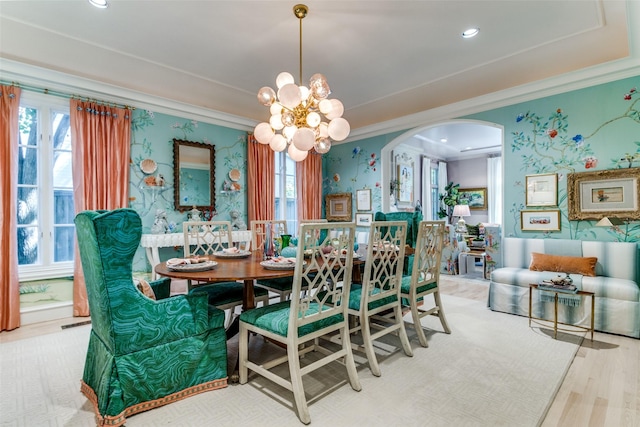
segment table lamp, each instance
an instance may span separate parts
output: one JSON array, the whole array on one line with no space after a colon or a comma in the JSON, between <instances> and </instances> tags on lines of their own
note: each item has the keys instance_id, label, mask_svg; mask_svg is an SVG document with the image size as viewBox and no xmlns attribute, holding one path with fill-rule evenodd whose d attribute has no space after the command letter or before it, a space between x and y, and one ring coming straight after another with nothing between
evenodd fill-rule
<instances>
[{"instance_id":1,"label":"table lamp","mask_svg":"<svg viewBox=\"0 0 640 427\"><path fill-rule=\"evenodd\" d=\"M619 218L615 217L604 217L596 223L595 226L600 227L610 227L616 232L624 235L624 240L626 243L628 236L628 230L629 224L623 220ZM623 230L619 227L626 224L626 230Z\"/></svg>"},{"instance_id":2,"label":"table lamp","mask_svg":"<svg viewBox=\"0 0 640 427\"><path fill-rule=\"evenodd\" d=\"M470 216L470 209L468 205L454 205L453 216L455 217L459 217L459 219L455 231L458 233L463 234L467 232L466 223L463 217Z\"/></svg>"}]
</instances>

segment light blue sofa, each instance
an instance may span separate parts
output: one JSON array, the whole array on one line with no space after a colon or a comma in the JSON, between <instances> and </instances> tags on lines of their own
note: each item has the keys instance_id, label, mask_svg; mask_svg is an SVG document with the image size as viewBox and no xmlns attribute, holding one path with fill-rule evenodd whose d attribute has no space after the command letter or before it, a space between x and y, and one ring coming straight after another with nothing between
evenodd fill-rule
<instances>
[{"instance_id":1,"label":"light blue sofa","mask_svg":"<svg viewBox=\"0 0 640 427\"><path fill-rule=\"evenodd\" d=\"M491 272L488 305L492 310L525 316L528 316L529 298L529 284L557 276L559 272L537 271L529 270L532 252L559 255L590 257L597 257L596 272L595 277L572 274L574 282L581 290L595 292L595 330L605 332L640 338L640 270L638 258L638 247L637 243L605 242L553 239L504 238L502 242L503 266ZM587 297L575 306L570 303L559 305L558 321L588 326L591 305ZM533 295L533 316L553 319L553 303L544 297L544 293L535 291Z\"/></svg>"}]
</instances>

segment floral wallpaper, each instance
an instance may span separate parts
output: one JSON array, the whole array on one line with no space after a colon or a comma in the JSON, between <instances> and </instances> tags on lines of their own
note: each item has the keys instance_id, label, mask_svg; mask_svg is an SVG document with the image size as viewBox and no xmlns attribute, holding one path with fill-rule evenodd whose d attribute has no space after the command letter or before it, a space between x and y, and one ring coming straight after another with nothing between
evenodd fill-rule
<instances>
[{"instance_id":1,"label":"floral wallpaper","mask_svg":"<svg viewBox=\"0 0 640 427\"><path fill-rule=\"evenodd\" d=\"M215 146L215 186L216 202L212 219L231 220L230 212L234 210L239 211L246 223L246 132L146 110L135 110L132 117L130 188L129 206L137 211L142 219L143 233L150 233L157 210L162 210L166 212L169 228L168 232L182 232L182 224L187 218L187 212L180 213L174 209L174 181L173 138L207 144ZM134 271L145 271L149 269L144 253L141 248L135 256ZM158 168L152 173L144 173L140 164L146 159L152 159ZM240 178L231 186L229 172L234 169L240 170Z\"/></svg>"},{"instance_id":2,"label":"floral wallpaper","mask_svg":"<svg viewBox=\"0 0 640 427\"><path fill-rule=\"evenodd\" d=\"M568 221L567 174L585 171L640 167L640 96L636 88L640 86L640 78L631 78L482 113L471 117L501 123L505 125L504 218L506 236L560 238L613 241L640 241L640 223L632 222L627 226L611 228L595 227L595 221ZM553 232L526 232L521 230L520 211L542 209L525 206L525 176L541 173L558 173L558 207L561 217L561 230Z\"/></svg>"}]
</instances>

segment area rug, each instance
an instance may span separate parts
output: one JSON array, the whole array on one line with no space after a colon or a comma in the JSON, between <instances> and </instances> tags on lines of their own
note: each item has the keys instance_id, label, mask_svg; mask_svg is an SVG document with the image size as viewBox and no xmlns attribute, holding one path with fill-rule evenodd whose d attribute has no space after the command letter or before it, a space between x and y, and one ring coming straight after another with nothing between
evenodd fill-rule
<instances>
[{"instance_id":1,"label":"area rug","mask_svg":"<svg viewBox=\"0 0 640 427\"><path fill-rule=\"evenodd\" d=\"M444 334L437 318L423 319L424 324L434 329L428 333L429 348L422 348L412 336L413 357L406 357L392 335L377 345L382 376L374 377L370 372L364 355L355 353L363 391L354 392L346 381L343 367L337 362L304 378L313 426L536 426L541 423L584 336L559 333L555 341L548 329L529 328L527 318L489 311L481 302L445 295L443 301L452 334ZM15 426L50 425L83 426L95 425L92 407L79 390L90 326L80 326L44 336L0 344L0 424ZM127 423L129 427L166 425L185 426L302 426L293 410L291 393L262 378L253 376L247 385L231 385L227 388L202 394L150 411L130 417ZM255 355L282 350L258 337L253 337L251 350ZM234 351L235 345L232 341L229 351Z\"/></svg>"}]
</instances>

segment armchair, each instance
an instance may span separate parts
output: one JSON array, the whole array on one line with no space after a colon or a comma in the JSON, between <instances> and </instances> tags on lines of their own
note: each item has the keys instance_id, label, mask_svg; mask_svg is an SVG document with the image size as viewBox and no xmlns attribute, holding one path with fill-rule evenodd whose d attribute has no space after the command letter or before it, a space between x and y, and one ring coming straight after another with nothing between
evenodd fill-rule
<instances>
[{"instance_id":1,"label":"armchair","mask_svg":"<svg viewBox=\"0 0 640 427\"><path fill-rule=\"evenodd\" d=\"M375 212L374 221L406 221L408 225L406 235L406 245L414 249L417 241L419 225L423 218L421 211L417 210L413 212L389 212L391 213ZM410 275L413 264L413 255L405 257L403 276L404 275ZM380 231L384 234L388 231L383 227Z\"/></svg>"},{"instance_id":2,"label":"armchair","mask_svg":"<svg viewBox=\"0 0 640 427\"><path fill-rule=\"evenodd\" d=\"M119 209L112 211L84 211L75 217L78 244L87 290L92 326L80 390L93 403L98 425L121 426L128 416L210 390L227 387L227 353L223 311L208 307L206 294L168 297L169 279L163 279L151 284L155 291L156 300L147 297L134 286L132 275L132 259L141 239L141 219L133 209Z\"/></svg>"}]
</instances>

